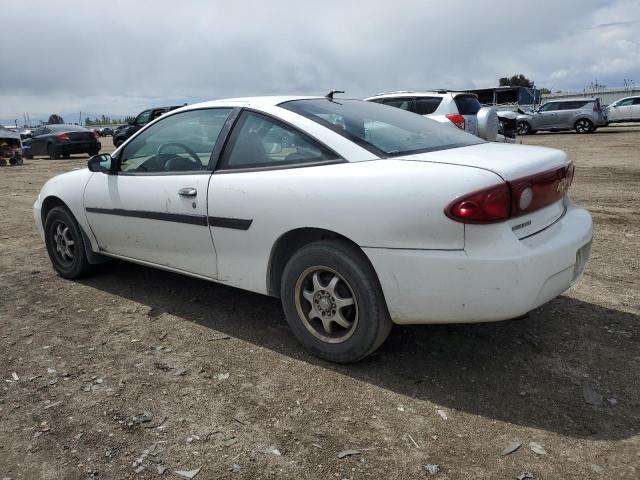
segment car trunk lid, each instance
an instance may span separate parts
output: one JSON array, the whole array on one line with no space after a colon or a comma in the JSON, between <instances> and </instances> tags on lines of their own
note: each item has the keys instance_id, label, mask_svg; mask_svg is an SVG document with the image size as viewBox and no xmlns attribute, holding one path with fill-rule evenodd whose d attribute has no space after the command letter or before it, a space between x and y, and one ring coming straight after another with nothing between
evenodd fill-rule
<instances>
[{"instance_id":1,"label":"car trunk lid","mask_svg":"<svg viewBox=\"0 0 640 480\"><path fill-rule=\"evenodd\" d=\"M508 222L517 238L523 238L533 234L549 226L564 214L564 197L573 178L573 167L564 152L549 148L497 143L484 143L477 145L425 153L402 157L406 160L460 165L487 170L496 174L508 184L511 194L511 215Z\"/></svg>"}]
</instances>

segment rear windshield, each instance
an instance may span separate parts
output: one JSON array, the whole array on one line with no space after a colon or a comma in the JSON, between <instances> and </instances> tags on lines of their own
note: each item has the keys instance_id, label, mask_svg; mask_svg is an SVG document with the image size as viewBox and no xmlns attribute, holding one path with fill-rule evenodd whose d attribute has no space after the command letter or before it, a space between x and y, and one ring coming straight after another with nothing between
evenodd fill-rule
<instances>
[{"instance_id":1,"label":"rear windshield","mask_svg":"<svg viewBox=\"0 0 640 480\"><path fill-rule=\"evenodd\" d=\"M64 132L73 131L87 131L89 130L85 128L77 125L59 124L55 124L51 125L47 125L47 126L51 131L55 132L59 132L66 131Z\"/></svg>"},{"instance_id":2,"label":"rear windshield","mask_svg":"<svg viewBox=\"0 0 640 480\"><path fill-rule=\"evenodd\" d=\"M346 100L313 99L309 100L296 100L282 103L279 106L308 118L332 130L381 157L391 157L461 147L483 143L480 139L451 126L396 108L372 102L356 100Z\"/></svg>"},{"instance_id":3,"label":"rear windshield","mask_svg":"<svg viewBox=\"0 0 640 480\"><path fill-rule=\"evenodd\" d=\"M481 105L479 101L475 95L456 95L454 100L458 108L459 114L464 115L476 115L480 109Z\"/></svg>"}]
</instances>

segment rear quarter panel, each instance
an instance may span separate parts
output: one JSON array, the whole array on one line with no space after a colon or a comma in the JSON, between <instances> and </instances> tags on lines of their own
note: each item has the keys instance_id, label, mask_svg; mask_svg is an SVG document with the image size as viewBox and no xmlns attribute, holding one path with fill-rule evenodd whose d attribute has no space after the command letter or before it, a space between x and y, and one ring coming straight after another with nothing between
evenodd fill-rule
<instances>
[{"instance_id":1,"label":"rear quarter panel","mask_svg":"<svg viewBox=\"0 0 640 480\"><path fill-rule=\"evenodd\" d=\"M362 247L411 249L460 250L464 249L464 226L447 218L442 211L457 196L498 183L501 179L494 173L470 167L388 159L289 169L214 174L209 188L208 216L253 220L248 230L212 227L212 234L217 254L219 281L265 294L268 264L272 248L281 236L291 230L307 227L326 229L343 235Z\"/></svg>"}]
</instances>

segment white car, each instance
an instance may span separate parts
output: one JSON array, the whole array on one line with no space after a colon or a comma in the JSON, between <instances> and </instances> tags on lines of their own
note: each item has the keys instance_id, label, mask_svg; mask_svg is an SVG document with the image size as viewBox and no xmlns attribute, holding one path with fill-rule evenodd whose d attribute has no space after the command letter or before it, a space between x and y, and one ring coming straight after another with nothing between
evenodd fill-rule
<instances>
[{"instance_id":1,"label":"white car","mask_svg":"<svg viewBox=\"0 0 640 480\"><path fill-rule=\"evenodd\" d=\"M499 321L520 316L566 291L581 275L590 252L593 225L589 213L575 206L567 196L574 168L563 152L547 148L492 143L417 115L376 103L354 100L329 97L262 97L213 101L177 109L150 123L112 154L93 157L86 168L53 177L43 187L34 206L34 217L55 270L64 278L77 278L106 257L115 257L281 298L287 320L298 339L318 356L337 362L354 362L373 352L386 338L393 323L408 324Z\"/></svg>"},{"instance_id":2,"label":"white car","mask_svg":"<svg viewBox=\"0 0 640 480\"><path fill-rule=\"evenodd\" d=\"M633 122L640 121L640 96L636 96L634 97L627 97L619 100L608 106L606 110L609 122Z\"/></svg>"},{"instance_id":3,"label":"white car","mask_svg":"<svg viewBox=\"0 0 640 480\"><path fill-rule=\"evenodd\" d=\"M445 90L436 90L434 91L402 91L383 93L364 99L373 102L380 103L416 113L448 125L453 126L486 140L491 141L514 143L515 129L512 136L505 136L500 114L490 107L482 107L476 95L471 93ZM504 133L499 133L501 128Z\"/></svg>"}]
</instances>

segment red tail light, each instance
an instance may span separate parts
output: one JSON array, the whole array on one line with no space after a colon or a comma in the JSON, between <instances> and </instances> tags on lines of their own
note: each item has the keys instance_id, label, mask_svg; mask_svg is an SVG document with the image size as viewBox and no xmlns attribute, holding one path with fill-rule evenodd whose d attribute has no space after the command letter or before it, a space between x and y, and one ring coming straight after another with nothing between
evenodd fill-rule
<instances>
[{"instance_id":1,"label":"red tail light","mask_svg":"<svg viewBox=\"0 0 640 480\"><path fill-rule=\"evenodd\" d=\"M455 200L445 210L445 214L451 219L465 223L491 223L503 221L509 218L511 205L511 196L508 185L505 182L473 193Z\"/></svg>"},{"instance_id":2,"label":"red tail light","mask_svg":"<svg viewBox=\"0 0 640 480\"><path fill-rule=\"evenodd\" d=\"M91 132L93 133L95 139L99 139L100 136L98 132L96 131Z\"/></svg>"},{"instance_id":3,"label":"red tail light","mask_svg":"<svg viewBox=\"0 0 640 480\"><path fill-rule=\"evenodd\" d=\"M446 114L445 116L460 129L464 130L465 126L465 120L463 115L459 114Z\"/></svg>"},{"instance_id":4,"label":"red tail light","mask_svg":"<svg viewBox=\"0 0 640 480\"><path fill-rule=\"evenodd\" d=\"M68 141L69 139L69 137L67 133L63 132L64 133L59 133L54 136L60 141Z\"/></svg>"},{"instance_id":5,"label":"red tail light","mask_svg":"<svg viewBox=\"0 0 640 480\"><path fill-rule=\"evenodd\" d=\"M459 222L481 224L500 222L541 209L561 199L567 192L574 176L574 166L571 162L568 166L539 173L487 188L458 198L446 207L444 212L446 216Z\"/></svg>"}]
</instances>

